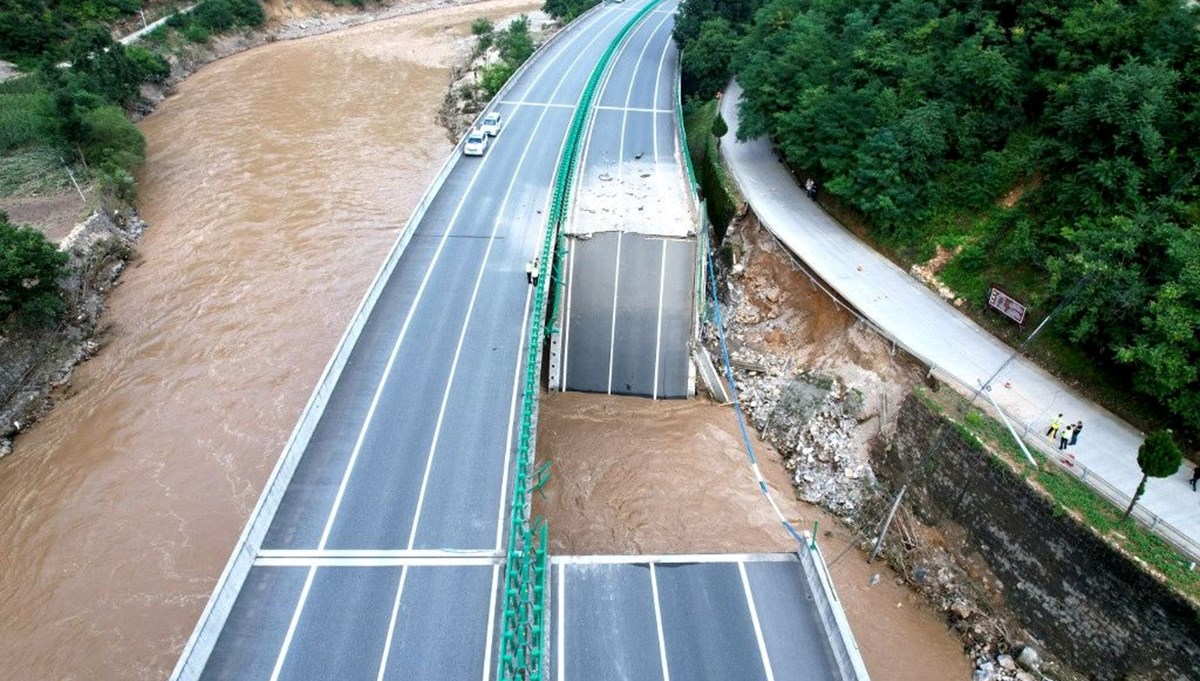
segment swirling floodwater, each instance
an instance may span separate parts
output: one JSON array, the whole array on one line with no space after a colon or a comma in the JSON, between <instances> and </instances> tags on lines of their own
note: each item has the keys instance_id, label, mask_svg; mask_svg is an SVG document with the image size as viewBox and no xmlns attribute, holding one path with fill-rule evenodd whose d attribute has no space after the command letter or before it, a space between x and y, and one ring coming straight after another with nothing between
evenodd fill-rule
<instances>
[{"instance_id":1,"label":"swirling floodwater","mask_svg":"<svg viewBox=\"0 0 1200 681\"><path fill-rule=\"evenodd\" d=\"M470 22L480 16L501 17L537 8L528 0L502 0L391 19L308 39L274 43L210 64L188 79L140 125L147 140L147 162L139 177L139 209L149 226L134 261L109 300L105 349L78 369L58 407L18 440L14 453L0 462L0 678L24 681L46 679L163 679L175 663L301 410L373 276L452 147L436 119L458 53L469 48Z\"/></svg>"}]
</instances>

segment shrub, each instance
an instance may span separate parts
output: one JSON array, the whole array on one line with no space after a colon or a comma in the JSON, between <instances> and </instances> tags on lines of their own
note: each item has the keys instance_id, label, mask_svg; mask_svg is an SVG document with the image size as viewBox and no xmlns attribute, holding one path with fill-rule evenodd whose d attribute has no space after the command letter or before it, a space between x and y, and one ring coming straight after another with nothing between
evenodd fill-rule
<instances>
[{"instance_id":1,"label":"shrub","mask_svg":"<svg viewBox=\"0 0 1200 681\"><path fill-rule=\"evenodd\" d=\"M144 48L136 46L130 46L125 49L126 55L135 68L139 80L162 83L170 74L170 67L166 60L160 55Z\"/></svg>"},{"instance_id":2,"label":"shrub","mask_svg":"<svg viewBox=\"0 0 1200 681\"><path fill-rule=\"evenodd\" d=\"M471 27L473 36L483 36L492 33L494 29L494 23L488 18L481 17L474 20Z\"/></svg>"},{"instance_id":3,"label":"shrub","mask_svg":"<svg viewBox=\"0 0 1200 681\"><path fill-rule=\"evenodd\" d=\"M193 23L184 27L181 33L186 40L197 44L207 42L210 36L210 32L198 23Z\"/></svg>"},{"instance_id":4,"label":"shrub","mask_svg":"<svg viewBox=\"0 0 1200 681\"><path fill-rule=\"evenodd\" d=\"M495 96L515 71L515 67L505 62L498 62L486 66L482 71L480 79L480 84L485 95L485 99L489 100Z\"/></svg>"},{"instance_id":5,"label":"shrub","mask_svg":"<svg viewBox=\"0 0 1200 681\"><path fill-rule=\"evenodd\" d=\"M0 213L0 319L8 320L15 316L28 323L45 324L55 321L65 307L57 280L66 273L67 256L48 241L42 233L28 227L10 225L5 214Z\"/></svg>"},{"instance_id":6,"label":"shrub","mask_svg":"<svg viewBox=\"0 0 1200 681\"><path fill-rule=\"evenodd\" d=\"M118 107L109 105L90 110L83 114L82 121L83 132L80 147L86 160L93 165L114 169L120 169L130 174L144 163L145 140L139 130L129 121Z\"/></svg>"}]
</instances>

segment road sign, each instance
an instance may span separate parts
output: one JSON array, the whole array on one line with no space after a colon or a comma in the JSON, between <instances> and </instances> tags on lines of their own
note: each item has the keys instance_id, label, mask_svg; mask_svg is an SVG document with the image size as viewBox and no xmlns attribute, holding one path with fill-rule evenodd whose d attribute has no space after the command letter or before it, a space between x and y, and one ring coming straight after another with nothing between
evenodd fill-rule
<instances>
[{"instance_id":1,"label":"road sign","mask_svg":"<svg viewBox=\"0 0 1200 681\"><path fill-rule=\"evenodd\" d=\"M1010 296L997 286L991 285L989 290L988 299L988 305L1002 314L1019 324L1023 324L1027 311L1027 307Z\"/></svg>"}]
</instances>

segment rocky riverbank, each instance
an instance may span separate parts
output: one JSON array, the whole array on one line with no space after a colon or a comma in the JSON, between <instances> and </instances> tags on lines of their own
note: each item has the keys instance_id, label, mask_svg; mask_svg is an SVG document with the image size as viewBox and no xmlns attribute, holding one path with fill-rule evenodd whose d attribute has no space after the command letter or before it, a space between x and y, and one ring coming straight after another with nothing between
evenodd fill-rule
<instances>
[{"instance_id":1,"label":"rocky riverbank","mask_svg":"<svg viewBox=\"0 0 1200 681\"><path fill-rule=\"evenodd\" d=\"M93 214L73 230L60 244L60 249L68 254L69 276L62 283L66 305L63 322L52 328L17 328L0 333L0 425L0 458L12 452L13 438L53 407L52 392L67 384L76 366L94 354L104 343L103 329L99 325L106 298L134 253L134 247L146 226L133 211L101 211Z\"/></svg>"}]
</instances>

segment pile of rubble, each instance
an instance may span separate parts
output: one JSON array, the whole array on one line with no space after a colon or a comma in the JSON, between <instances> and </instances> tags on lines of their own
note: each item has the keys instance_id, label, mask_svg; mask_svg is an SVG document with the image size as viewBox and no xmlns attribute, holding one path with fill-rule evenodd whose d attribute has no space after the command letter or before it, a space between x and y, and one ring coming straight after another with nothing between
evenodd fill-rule
<instances>
[{"instance_id":1,"label":"pile of rubble","mask_svg":"<svg viewBox=\"0 0 1200 681\"><path fill-rule=\"evenodd\" d=\"M870 466L861 454L861 442L855 431L866 415L862 391L847 387L836 378L794 367L792 362L741 347L731 353L731 362L743 407L750 421L764 439L772 443L785 459L785 465L792 475L797 497L843 516L856 514L862 502L864 490L873 485L874 479Z\"/></svg>"}]
</instances>

